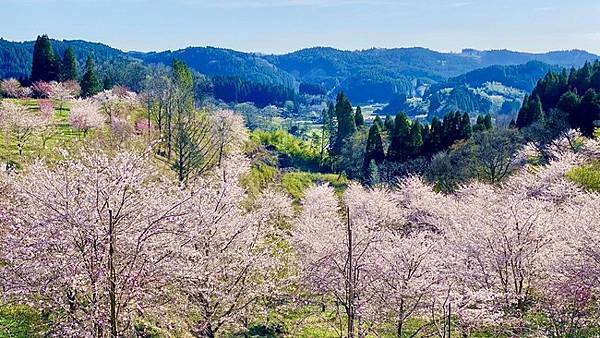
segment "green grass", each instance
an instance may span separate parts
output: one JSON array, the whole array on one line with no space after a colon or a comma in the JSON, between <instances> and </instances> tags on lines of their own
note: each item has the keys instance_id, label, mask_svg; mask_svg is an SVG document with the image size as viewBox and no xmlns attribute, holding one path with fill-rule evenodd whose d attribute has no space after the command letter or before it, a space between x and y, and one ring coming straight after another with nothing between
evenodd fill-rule
<instances>
[{"instance_id":1,"label":"green grass","mask_svg":"<svg viewBox=\"0 0 600 338\"><path fill-rule=\"evenodd\" d=\"M308 141L304 141L282 130L268 131L257 130L250 134L251 141L264 146L270 151L277 153L281 167L292 167L312 171L318 171L320 166L320 154L318 150L318 145L312 144Z\"/></svg>"},{"instance_id":2,"label":"green grass","mask_svg":"<svg viewBox=\"0 0 600 338\"><path fill-rule=\"evenodd\" d=\"M58 109L58 105L55 105L55 110L54 123L50 126L47 140L44 146L42 135L39 131L34 131L25 143L22 154L19 154L15 139L10 130L4 130L0 135L0 160L17 164L17 165L29 162L34 159L43 157L49 159L54 159L59 156L58 149L70 149L80 140L84 138L83 132L71 129L68 119L69 111L68 106L61 110ZM15 103L27 106L31 114L36 114L38 110L38 105L37 100L27 99L29 100L13 100Z\"/></svg>"},{"instance_id":3,"label":"green grass","mask_svg":"<svg viewBox=\"0 0 600 338\"><path fill-rule=\"evenodd\" d=\"M241 182L243 187L247 190L250 195L255 196L257 195L264 189L274 182L278 174L278 170L277 168L261 162L251 167L249 172L241 178Z\"/></svg>"},{"instance_id":4,"label":"green grass","mask_svg":"<svg viewBox=\"0 0 600 338\"><path fill-rule=\"evenodd\" d=\"M42 337L46 328L39 314L34 310L24 305L14 305L10 306L6 305L4 306L0 306L0 338L17 338Z\"/></svg>"},{"instance_id":5,"label":"green grass","mask_svg":"<svg viewBox=\"0 0 600 338\"><path fill-rule=\"evenodd\" d=\"M593 163L579 167L574 168L567 172L566 176L572 181L583 187L588 190L595 191L600 191L600 161L596 160Z\"/></svg>"},{"instance_id":6,"label":"green grass","mask_svg":"<svg viewBox=\"0 0 600 338\"><path fill-rule=\"evenodd\" d=\"M304 172L290 172L284 174L281 179L281 184L284 189L290 196L296 200L302 199L307 188L314 184L323 183L327 183L333 186L336 190L336 192L343 192L349 184L349 180L345 176L341 176L336 174L327 174Z\"/></svg>"}]
</instances>

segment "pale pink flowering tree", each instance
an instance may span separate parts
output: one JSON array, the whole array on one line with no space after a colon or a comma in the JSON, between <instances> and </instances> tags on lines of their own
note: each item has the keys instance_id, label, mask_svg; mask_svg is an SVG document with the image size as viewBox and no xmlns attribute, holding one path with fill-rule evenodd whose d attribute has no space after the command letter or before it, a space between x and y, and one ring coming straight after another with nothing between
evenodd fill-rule
<instances>
[{"instance_id":1,"label":"pale pink flowering tree","mask_svg":"<svg viewBox=\"0 0 600 338\"><path fill-rule=\"evenodd\" d=\"M89 130L101 128L104 124L105 118L99 111L100 107L94 102L90 100L77 100L73 102L69 117L69 122L72 128L83 131L84 135L85 136Z\"/></svg>"},{"instance_id":2,"label":"pale pink flowering tree","mask_svg":"<svg viewBox=\"0 0 600 338\"><path fill-rule=\"evenodd\" d=\"M42 149L45 149L47 141L55 134L56 130L54 127L54 116L55 112L52 100L38 100L39 114L40 121L41 123L39 133L42 139Z\"/></svg>"},{"instance_id":3,"label":"pale pink flowering tree","mask_svg":"<svg viewBox=\"0 0 600 338\"><path fill-rule=\"evenodd\" d=\"M74 80L70 80L62 82L62 85L68 90L69 90L72 95L76 98L80 96L81 92L81 88L78 82Z\"/></svg>"},{"instance_id":4,"label":"pale pink flowering tree","mask_svg":"<svg viewBox=\"0 0 600 338\"><path fill-rule=\"evenodd\" d=\"M173 240L173 229L182 226L179 220L183 213L182 205L188 198L181 196L176 184L155 174L156 170L146 155L124 152L109 156L98 149L80 154L76 159L65 154L66 160L50 168L41 163L35 164L14 181L12 204L7 216L7 235L1 239L3 251L0 275L6 296L16 301L24 302L37 309L52 312L55 325L53 332L59 336L104 337L132 336L134 319L144 314L145 309L157 306L155 296L165 288L166 272L160 263L171 254L169 243Z\"/></svg>"},{"instance_id":5,"label":"pale pink flowering tree","mask_svg":"<svg viewBox=\"0 0 600 338\"><path fill-rule=\"evenodd\" d=\"M545 266L547 273L546 278L536 285L539 295L536 304L536 309L546 315L551 324L545 333L556 336L578 336L582 334L582 329L594 327L599 322L595 309L598 305L598 298L600 287L600 249L600 212L598 208L600 197L597 193L582 193L579 196L572 198L570 207L562 209L561 217L563 224L561 231L557 233L558 243L554 252L548 256Z\"/></svg>"},{"instance_id":6,"label":"pale pink flowering tree","mask_svg":"<svg viewBox=\"0 0 600 338\"><path fill-rule=\"evenodd\" d=\"M502 323L505 329L513 328L512 334L522 334L519 328L523 323L523 316L530 310L540 286L556 277L549 276L552 257L565 255L569 244L564 235L572 222L567 216L582 197L583 191L565 179L565 174L578 160L567 154L545 166L537 168L526 168L507 180L501 188L477 183L464 187L446 201L447 212L443 213L441 226L444 230L444 237L449 247L448 255L453 261L453 269L461 272L454 275L453 286L459 297L455 305L464 330L486 325Z\"/></svg>"},{"instance_id":7,"label":"pale pink flowering tree","mask_svg":"<svg viewBox=\"0 0 600 338\"><path fill-rule=\"evenodd\" d=\"M155 129L154 124L153 124L149 121L146 119L141 119L137 121L136 122L134 128L137 134L148 134L154 131Z\"/></svg>"},{"instance_id":8,"label":"pale pink flowering tree","mask_svg":"<svg viewBox=\"0 0 600 338\"><path fill-rule=\"evenodd\" d=\"M3 96L10 98L23 98L24 96L23 88L20 82L13 78L0 81L0 91Z\"/></svg>"},{"instance_id":9,"label":"pale pink flowering tree","mask_svg":"<svg viewBox=\"0 0 600 338\"><path fill-rule=\"evenodd\" d=\"M21 94L20 98L24 99L31 98L33 94L33 92L31 88L29 87L23 87L21 91Z\"/></svg>"},{"instance_id":10,"label":"pale pink flowering tree","mask_svg":"<svg viewBox=\"0 0 600 338\"><path fill-rule=\"evenodd\" d=\"M317 186L309 189L303 202L303 209L297 219L291 236L298 256L303 267L302 280L312 291L332 296L336 301L339 323L338 329L349 337L366 335L383 318L374 305L378 281L376 277L378 254L375 249L376 245L382 241L383 233L382 229L395 227L403 221L396 205L387 191L381 189L369 190L353 184L343 197L347 208L342 209L332 188L327 186ZM341 322L346 317L346 323Z\"/></svg>"},{"instance_id":11,"label":"pale pink flowering tree","mask_svg":"<svg viewBox=\"0 0 600 338\"><path fill-rule=\"evenodd\" d=\"M216 146L218 154L217 164L221 165L223 157L232 149L239 149L241 145L247 138L245 125L242 116L231 111L227 110L220 110L210 115L212 139Z\"/></svg>"},{"instance_id":12,"label":"pale pink flowering tree","mask_svg":"<svg viewBox=\"0 0 600 338\"><path fill-rule=\"evenodd\" d=\"M292 217L291 199L279 193L268 191L258 197L250 211L245 211L242 204L247 195L238 180L248 170L248 160L236 156L227 160L211 174L188 185L192 197L187 210L188 217L177 233L177 240L172 242L172 250L177 253L166 262L174 285L181 295L179 311L186 310L179 315L185 318L196 318L188 325L196 337L214 337L217 332L225 327L239 327L243 320L265 297L273 296L281 282L278 277L283 266L281 261L286 254L278 248L275 240L282 224Z\"/></svg>"},{"instance_id":13,"label":"pale pink flowering tree","mask_svg":"<svg viewBox=\"0 0 600 338\"><path fill-rule=\"evenodd\" d=\"M43 99L46 99L50 97L50 94L53 88L53 84L48 82L42 81L36 81L38 82L33 83L31 87L32 90L35 97Z\"/></svg>"},{"instance_id":14,"label":"pale pink flowering tree","mask_svg":"<svg viewBox=\"0 0 600 338\"><path fill-rule=\"evenodd\" d=\"M123 142L131 136L132 132L132 128L127 119L114 117L111 122L110 127L112 134L117 138L119 142Z\"/></svg>"},{"instance_id":15,"label":"pale pink flowering tree","mask_svg":"<svg viewBox=\"0 0 600 338\"><path fill-rule=\"evenodd\" d=\"M52 100L58 103L59 107L59 111L62 111L64 109L64 105L75 98L75 95L71 89L64 85L64 83L52 82L50 91L48 96Z\"/></svg>"},{"instance_id":16,"label":"pale pink flowering tree","mask_svg":"<svg viewBox=\"0 0 600 338\"><path fill-rule=\"evenodd\" d=\"M127 90L126 87L116 86L111 90L106 90L97 94L92 98L100 107L101 112L107 116L108 121L110 121L114 118L126 118L130 113L138 104L138 100L136 94Z\"/></svg>"},{"instance_id":17,"label":"pale pink flowering tree","mask_svg":"<svg viewBox=\"0 0 600 338\"><path fill-rule=\"evenodd\" d=\"M36 115L29 111L27 107L7 101L3 101L0 109L3 111L6 118L5 125L15 142L19 155L22 155L24 149L27 143L36 130L40 128L44 125L45 121L41 116Z\"/></svg>"},{"instance_id":18,"label":"pale pink flowering tree","mask_svg":"<svg viewBox=\"0 0 600 338\"><path fill-rule=\"evenodd\" d=\"M443 275L437 272L441 268L442 246L440 238L435 234L423 232L408 235L391 230L385 230L384 240L376 244L375 249L380 256L377 262L377 295L374 302L380 310L380 313L396 323L396 337L416 336L421 332L431 326L432 322L422 318L428 318L431 304L436 290L434 288L443 282ZM405 324L414 318L421 319L423 324L412 328L409 332Z\"/></svg>"}]
</instances>

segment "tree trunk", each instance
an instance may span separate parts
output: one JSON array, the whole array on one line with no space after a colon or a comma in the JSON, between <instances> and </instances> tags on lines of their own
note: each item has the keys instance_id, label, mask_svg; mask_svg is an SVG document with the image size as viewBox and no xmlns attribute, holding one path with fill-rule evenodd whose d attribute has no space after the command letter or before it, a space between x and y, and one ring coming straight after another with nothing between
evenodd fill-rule
<instances>
[{"instance_id":1,"label":"tree trunk","mask_svg":"<svg viewBox=\"0 0 600 338\"><path fill-rule=\"evenodd\" d=\"M109 252L108 259L109 281L109 300L110 330L110 338L117 338L117 326L116 303L116 283L115 279L114 256L114 247L115 239L114 232L113 215L112 210L109 209Z\"/></svg>"},{"instance_id":2,"label":"tree trunk","mask_svg":"<svg viewBox=\"0 0 600 338\"><path fill-rule=\"evenodd\" d=\"M202 323L201 324L197 326L193 333L194 337L201 338L214 338L215 336L215 332L214 332L210 323L206 324Z\"/></svg>"},{"instance_id":3,"label":"tree trunk","mask_svg":"<svg viewBox=\"0 0 600 338\"><path fill-rule=\"evenodd\" d=\"M401 338L403 333L404 315L403 310L404 312L404 300L402 299L400 303L398 319L397 324L397 337L400 338Z\"/></svg>"},{"instance_id":4,"label":"tree trunk","mask_svg":"<svg viewBox=\"0 0 600 338\"><path fill-rule=\"evenodd\" d=\"M449 301L448 306L448 313L447 320L448 334L448 338L451 338L451 304Z\"/></svg>"},{"instance_id":5,"label":"tree trunk","mask_svg":"<svg viewBox=\"0 0 600 338\"><path fill-rule=\"evenodd\" d=\"M353 274L353 251L352 232L350 216L350 210L351 209L347 208L347 222L348 256L348 267L346 279L347 281L347 314L348 338L354 338L354 299Z\"/></svg>"}]
</instances>

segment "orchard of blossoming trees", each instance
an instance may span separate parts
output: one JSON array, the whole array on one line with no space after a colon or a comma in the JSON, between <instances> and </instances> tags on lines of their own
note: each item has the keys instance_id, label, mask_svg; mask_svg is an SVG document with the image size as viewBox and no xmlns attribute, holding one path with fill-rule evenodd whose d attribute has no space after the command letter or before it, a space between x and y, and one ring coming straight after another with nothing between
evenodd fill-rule
<instances>
[{"instance_id":1,"label":"orchard of blossoming trees","mask_svg":"<svg viewBox=\"0 0 600 338\"><path fill-rule=\"evenodd\" d=\"M293 201L279 186L266 184L255 192L246 186L261 155L251 149L243 118L230 111L202 111L194 106L192 74L183 63L174 62L170 75L148 80L147 90L137 95L120 86L82 99L73 83L37 82L31 89L41 98L33 102L6 98L0 105L3 147L13 149L20 161L36 144L38 152L15 168L0 171L0 307L18 304L37 313L44 328L39 335L65 337L231 336L235 334L253 335L260 328L274 336L403 337L499 336L562 337L596 336L600 329L600 208L600 195L576 185L568 178L572 168L599 163L600 144L573 131L544 146L515 144L517 155L502 158L500 168L510 168L499 179L475 181L444 194L416 175L401 180L395 185L365 187L353 182L343 191L320 183L307 189L300 201ZM76 136L63 147L46 143L60 133ZM304 330L313 323L321 324L319 333ZM16 93L23 90L8 82L3 85ZM495 169L496 157L483 158ZM544 156L548 161L530 161Z\"/></svg>"},{"instance_id":2,"label":"orchard of blossoming trees","mask_svg":"<svg viewBox=\"0 0 600 338\"><path fill-rule=\"evenodd\" d=\"M0 181L1 207L0 273L2 301L26 304L48 317L48 336L128 337L140 332L140 323L149 323L173 332L187 332L196 337L221 336L256 322L268 324L270 311L288 310L318 303L314 316L330 316L328 322L340 337L364 337L385 332L384 328L394 325L394 336L443 337L460 334L467 337L479 332L502 336L578 337L598 329L597 304L599 283L600 195L583 190L566 179L565 174L570 168L599 158L600 146L593 140L583 141L576 153L563 146L552 150L554 160L545 166L526 166L500 186L471 183L450 196L438 193L416 176L403 180L396 188L350 186L340 198L330 186L318 185L309 189L296 212L287 196L270 188L255 196L248 195L240 181L250 168L250 161L239 151L245 135L242 129L228 133L231 142L219 165L183 185L163 167L150 148L142 150L127 146L104 147L87 145L75 153L63 153L63 159L55 166L38 161L19 173L3 173Z\"/></svg>"}]
</instances>

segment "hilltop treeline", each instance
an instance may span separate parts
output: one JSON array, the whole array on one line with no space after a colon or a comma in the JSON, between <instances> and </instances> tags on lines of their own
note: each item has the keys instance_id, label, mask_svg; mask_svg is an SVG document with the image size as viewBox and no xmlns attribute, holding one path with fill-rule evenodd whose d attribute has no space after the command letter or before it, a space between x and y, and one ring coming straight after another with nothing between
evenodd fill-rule
<instances>
[{"instance_id":1,"label":"hilltop treeline","mask_svg":"<svg viewBox=\"0 0 600 338\"><path fill-rule=\"evenodd\" d=\"M579 69L564 70L560 72L550 72L542 79L538 83L530 95L526 97L515 124L521 128L538 128L555 134L571 129L579 129L585 136L591 136L600 119L600 60L593 63L587 63Z\"/></svg>"}]
</instances>

